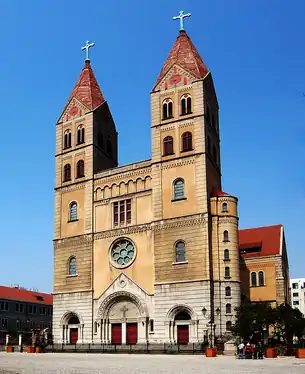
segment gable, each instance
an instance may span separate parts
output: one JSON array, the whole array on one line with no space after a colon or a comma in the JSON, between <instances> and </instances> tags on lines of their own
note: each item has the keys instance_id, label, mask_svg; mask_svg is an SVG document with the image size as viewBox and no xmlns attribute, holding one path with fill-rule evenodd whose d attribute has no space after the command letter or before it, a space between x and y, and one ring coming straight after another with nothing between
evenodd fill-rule
<instances>
[{"instance_id":1,"label":"gable","mask_svg":"<svg viewBox=\"0 0 305 374\"><path fill-rule=\"evenodd\" d=\"M66 122L70 120L75 119L82 116L87 113L91 110L84 105L84 104L74 97L72 97L66 106L59 119L58 122Z\"/></svg>"},{"instance_id":2,"label":"gable","mask_svg":"<svg viewBox=\"0 0 305 374\"><path fill-rule=\"evenodd\" d=\"M165 75L161 80L154 88L154 90L165 90L182 86L187 85L198 79L188 71L184 69L180 66L178 64L174 64Z\"/></svg>"}]
</instances>

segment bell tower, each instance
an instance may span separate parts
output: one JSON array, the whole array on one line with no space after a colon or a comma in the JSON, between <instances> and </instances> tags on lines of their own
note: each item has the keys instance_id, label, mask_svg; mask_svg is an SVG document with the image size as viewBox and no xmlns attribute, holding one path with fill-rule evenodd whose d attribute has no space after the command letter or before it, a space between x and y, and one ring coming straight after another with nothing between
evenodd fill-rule
<instances>
[{"instance_id":1,"label":"bell tower","mask_svg":"<svg viewBox=\"0 0 305 374\"><path fill-rule=\"evenodd\" d=\"M54 245L54 319L63 314L68 305L75 310L81 309L85 311L84 327L79 330L79 339L92 340L92 296L93 230L93 192L94 176L101 171L117 166L117 131L108 105L99 86L92 69L89 57L89 49L95 44L87 42L83 49L87 52L84 66L60 117L56 125L56 145L55 164L56 168L55 185ZM54 328L55 339L60 339L62 332Z\"/></svg>"}]
</instances>

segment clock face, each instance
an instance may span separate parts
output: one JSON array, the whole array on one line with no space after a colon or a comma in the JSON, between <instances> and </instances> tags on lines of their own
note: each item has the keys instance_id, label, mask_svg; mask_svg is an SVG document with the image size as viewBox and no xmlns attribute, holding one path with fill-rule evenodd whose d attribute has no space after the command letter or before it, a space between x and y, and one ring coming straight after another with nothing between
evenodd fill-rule
<instances>
[{"instance_id":1,"label":"clock face","mask_svg":"<svg viewBox=\"0 0 305 374\"><path fill-rule=\"evenodd\" d=\"M181 80L182 79L181 75L175 75L171 77L170 80L170 84L173 85L178 84Z\"/></svg>"},{"instance_id":2,"label":"clock face","mask_svg":"<svg viewBox=\"0 0 305 374\"><path fill-rule=\"evenodd\" d=\"M78 108L75 106L71 108L69 112L69 113L71 116L75 116L78 112Z\"/></svg>"}]
</instances>

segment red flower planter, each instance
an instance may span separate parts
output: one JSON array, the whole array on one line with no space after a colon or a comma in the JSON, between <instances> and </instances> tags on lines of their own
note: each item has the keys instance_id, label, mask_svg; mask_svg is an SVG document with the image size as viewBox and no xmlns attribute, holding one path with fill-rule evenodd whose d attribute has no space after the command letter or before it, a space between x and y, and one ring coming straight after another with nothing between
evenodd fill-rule
<instances>
[{"instance_id":1,"label":"red flower planter","mask_svg":"<svg viewBox=\"0 0 305 374\"><path fill-rule=\"evenodd\" d=\"M14 352L14 347L12 346L7 345L6 347L6 351L7 353L11 353Z\"/></svg>"},{"instance_id":2,"label":"red flower planter","mask_svg":"<svg viewBox=\"0 0 305 374\"><path fill-rule=\"evenodd\" d=\"M34 347L30 346L28 346L27 349L27 353L34 353Z\"/></svg>"},{"instance_id":3,"label":"red flower planter","mask_svg":"<svg viewBox=\"0 0 305 374\"><path fill-rule=\"evenodd\" d=\"M206 348L205 355L206 353L206 357L216 357L217 353L217 352L216 348Z\"/></svg>"},{"instance_id":4,"label":"red flower planter","mask_svg":"<svg viewBox=\"0 0 305 374\"><path fill-rule=\"evenodd\" d=\"M296 350L296 358L300 358L304 359L305 357L305 348L300 348Z\"/></svg>"},{"instance_id":5,"label":"red flower planter","mask_svg":"<svg viewBox=\"0 0 305 374\"><path fill-rule=\"evenodd\" d=\"M275 348L266 348L265 355L266 358L276 358L277 356L277 349Z\"/></svg>"},{"instance_id":6,"label":"red flower planter","mask_svg":"<svg viewBox=\"0 0 305 374\"><path fill-rule=\"evenodd\" d=\"M36 352L37 353L41 353L41 351L40 347L36 347L35 353Z\"/></svg>"}]
</instances>

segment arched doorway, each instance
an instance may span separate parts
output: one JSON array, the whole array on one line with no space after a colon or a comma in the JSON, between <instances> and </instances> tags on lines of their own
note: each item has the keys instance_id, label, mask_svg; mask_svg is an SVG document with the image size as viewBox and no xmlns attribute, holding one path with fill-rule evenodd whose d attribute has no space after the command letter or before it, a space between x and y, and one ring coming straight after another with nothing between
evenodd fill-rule
<instances>
[{"instance_id":1,"label":"arched doorway","mask_svg":"<svg viewBox=\"0 0 305 374\"><path fill-rule=\"evenodd\" d=\"M72 315L69 319L68 321L69 337L69 343L72 344L76 344L78 340L79 336L79 325L80 323L78 318L76 315Z\"/></svg>"},{"instance_id":2,"label":"arched doorway","mask_svg":"<svg viewBox=\"0 0 305 374\"><path fill-rule=\"evenodd\" d=\"M62 317L61 321L62 333L62 342L66 344L73 344L82 343L83 341L83 332L84 326L82 322L81 318L77 313L73 312L68 312Z\"/></svg>"},{"instance_id":3,"label":"arched doorway","mask_svg":"<svg viewBox=\"0 0 305 374\"><path fill-rule=\"evenodd\" d=\"M166 317L166 321L168 328L168 338L170 343L186 344L196 342L198 342L198 319L196 314L193 309L186 305L174 305L168 312Z\"/></svg>"},{"instance_id":4,"label":"arched doorway","mask_svg":"<svg viewBox=\"0 0 305 374\"><path fill-rule=\"evenodd\" d=\"M177 335L177 343L180 344L188 344L190 340L190 328L189 324L190 324L191 317L187 311L182 310L176 314L175 319L174 319L176 327Z\"/></svg>"},{"instance_id":5,"label":"arched doorway","mask_svg":"<svg viewBox=\"0 0 305 374\"><path fill-rule=\"evenodd\" d=\"M104 300L99 308L98 315L98 320L100 320L101 331L100 336L101 341L108 343L119 345L120 344L132 344L143 343L147 341L147 324L148 318L147 309L144 303L137 297L131 293L122 291L112 294Z\"/></svg>"}]
</instances>

